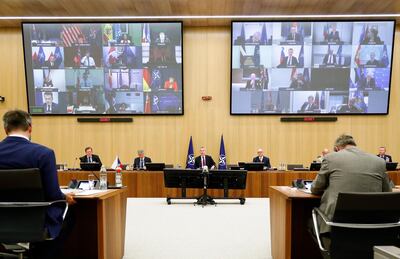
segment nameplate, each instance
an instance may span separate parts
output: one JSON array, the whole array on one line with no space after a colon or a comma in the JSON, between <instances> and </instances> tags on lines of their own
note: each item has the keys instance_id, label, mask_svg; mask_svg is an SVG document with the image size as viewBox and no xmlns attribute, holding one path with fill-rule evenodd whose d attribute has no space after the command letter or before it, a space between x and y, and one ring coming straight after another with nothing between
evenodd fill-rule
<instances>
[{"instance_id":1,"label":"nameplate","mask_svg":"<svg viewBox=\"0 0 400 259\"><path fill-rule=\"evenodd\" d=\"M98 118L77 118L78 123L79 122L86 123L101 123L118 122L133 122L133 118L116 118L104 117L100 117Z\"/></svg>"}]
</instances>

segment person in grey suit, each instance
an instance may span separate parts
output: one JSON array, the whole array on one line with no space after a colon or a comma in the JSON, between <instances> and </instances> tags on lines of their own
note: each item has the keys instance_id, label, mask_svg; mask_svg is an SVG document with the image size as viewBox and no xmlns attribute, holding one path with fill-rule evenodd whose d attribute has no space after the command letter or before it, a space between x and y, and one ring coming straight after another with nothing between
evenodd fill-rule
<instances>
[{"instance_id":1,"label":"person in grey suit","mask_svg":"<svg viewBox=\"0 0 400 259\"><path fill-rule=\"evenodd\" d=\"M322 195L320 209L331 220L335 210L337 198L339 192L391 192L391 188L389 179L386 173L386 165L384 160L374 155L366 153L356 147L356 144L352 136L344 134L338 137L334 145L335 152L327 154L322 161L321 168L311 186L311 191L313 194ZM329 247L330 243L329 237L330 227L325 224L321 221L318 222L320 234L325 247Z\"/></svg>"}]
</instances>

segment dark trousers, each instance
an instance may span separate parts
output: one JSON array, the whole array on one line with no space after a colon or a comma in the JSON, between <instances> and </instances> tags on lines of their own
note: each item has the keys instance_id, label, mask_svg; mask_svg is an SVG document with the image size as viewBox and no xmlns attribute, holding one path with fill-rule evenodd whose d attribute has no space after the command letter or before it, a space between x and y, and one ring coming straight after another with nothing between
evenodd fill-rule
<instances>
[{"instance_id":1,"label":"dark trousers","mask_svg":"<svg viewBox=\"0 0 400 259\"><path fill-rule=\"evenodd\" d=\"M46 240L41 242L31 243L30 245L29 258L38 259L56 259L60 257L60 253L62 252L64 243L71 232L75 223L75 215L73 206L70 206L63 222L62 228L58 236L51 240Z\"/></svg>"}]
</instances>

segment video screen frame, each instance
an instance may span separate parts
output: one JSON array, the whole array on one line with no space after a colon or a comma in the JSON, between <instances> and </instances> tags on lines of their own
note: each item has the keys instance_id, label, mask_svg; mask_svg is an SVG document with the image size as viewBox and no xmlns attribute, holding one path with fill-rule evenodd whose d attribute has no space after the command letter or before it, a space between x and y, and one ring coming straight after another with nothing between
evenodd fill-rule
<instances>
[{"instance_id":1,"label":"video screen frame","mask_svg":"<svg viewBox=\"0 0 400 259\"><path fill-rule=\"evenodd\" d=\"M258 116L336 116L359 115L389 115L390 98L392 83L393 60L396 28L396 19L373 19L369 20L355 19L297 19L286 20L278 19L276 20L231 20L231 34L230 43L231 47L230 66L230 100L229 105L230 115L239 116L253 115ZM351 112L341 113L314 113L296 112L298 113L290 112L286 113L282 112L266 112L262 113L244 112L234 112L232 104L233 100L233 94L234 84L233 80L234 76L233 74L234 70L233 66L234 52L234 23L292 23L294 22L301 23L306 23L327 22L325 23L356 22L393 22L392 43L390 51L391 55L389 65L390 65L389 82L389 86L387 100L386 112L356 113ZM267 38L265 45L271 48L274 47L273 40ZM280 96L280 90L278 90L276 95ZM283 41L278 46L285 44ZM313 38L313 32L311 32L311 38ZM304 38L301 40L304 46ZM315 44L311 41L311 47ZM347 94L351 94L350 88ZM271 78L268 78L270 84ZM320 92L320 90L316 90L316 92ZM349 46L356 46L353 44ZM313 69L311 65L310 70ZM363 69L362 67L357 69Z\"/></svg>"},{"instance_id":2,"label":"video screen frame","mask_svg":"<svg viewBox=\"0 0 400 259\"><path fill-rule=\"evenodd\" d=\"M81 20L75 20L71 21L37 21L21 22L21 28L23 51L26 95L28 108L27 109L29 114L33 116L72 116L70 117L89 116L105 117L114 116L184 116L184 58L183 50L184 46L183 25L183 21L178 20L162 21L157 21L137 20L133 21L123 20L114 21L100 20L93 21ZM180 104L181 108L179 112L173 113L97 113L59 113L55 114L51 113L32 113L30 110L30 96L28 81L28 76L27 63L26 58L28 58L26 48L32 48L31 42L25 42L26 37L24 31L24 25L41 24L52 24L56 25L61 24L98 24L102 25L107 24L171 24L178 23L180 26L180 46L181 50L180 55L180 63L181 68L179 72L181 76L180 81L181 86L180 95L181 93ZM148 70L160 70L163 68L157 67L152 68L148 68ZM153 97L153 92L148 92L148 97ZM106 67L103 63L101 67L106 72ZM33 74L29 78L31 78L34 84ZM32 64L32 73L34 69L33 61ZM33 92L33 96L38 93ZM65 51L63 54L65 59ZM77 91L75 95L79 95ZM64 87L67 87L66 82ZM163 96L164 92L160 95ZM144 110L147 107L143 107ZM61 92L57 92L57 94Z\"/></svg>"}]
</instances>

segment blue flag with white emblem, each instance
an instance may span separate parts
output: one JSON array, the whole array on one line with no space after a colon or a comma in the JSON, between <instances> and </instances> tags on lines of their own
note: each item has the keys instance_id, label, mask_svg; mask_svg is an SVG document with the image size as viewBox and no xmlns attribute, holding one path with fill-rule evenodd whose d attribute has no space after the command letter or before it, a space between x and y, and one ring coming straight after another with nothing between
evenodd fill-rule
<instances>
[{"instance_id":1,"label":"blue flag with white emblem","mask_svg":"<svg viewBox=\"0 0 400 259\"><path fill-rule=\"evenodd\" d=\"M218 167L218 169L227 169L226 160L225 149L224 144L223 135L221 135L220 152Z\"/></svg>"},{"instance_id":2,"label":"blue flag with white emblem","mask_svg":"<svg viewBox=\"0 0 400 259\"><path fill-rule=\"evenodd\" d=\"M191 135L188 150L188 151L186 163L187 164L186 167L188 169L195 169L195 164L194 151L193 146L192 137Z\"/></svg>"}]
</instances>

